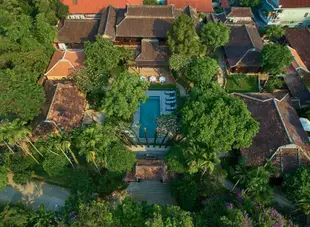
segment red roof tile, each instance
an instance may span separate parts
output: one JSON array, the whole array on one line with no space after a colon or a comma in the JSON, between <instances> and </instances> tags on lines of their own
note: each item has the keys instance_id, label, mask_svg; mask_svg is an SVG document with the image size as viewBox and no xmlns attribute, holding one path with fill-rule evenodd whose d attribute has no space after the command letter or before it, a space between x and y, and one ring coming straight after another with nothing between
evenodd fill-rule
<instances>
[{"instance_id":1,"label":"red roof tile","mask_svg":"<svg viewBox=\"0 0 310 227\"><path fill-rule=\"evenodd\" d=\"M279 3L279 5L282 5L282 8L295 8L310 7L310 0L280 0Z\"/></svg>"},{"instance_id":2,"label":"red roof tile","mask_svg":"<svg viewBox=\"0 0 310 227\"><path fill-rule=\"evenodd\" d=\"M224 9L226 8L230 8L229 0L221 0L221 4Z\"/></svg>"},{"instance_id":3,"label":"red roof tile","mask_svg":"<svg viewBox=\"0 0 310 227\"><path fill-rule=\"evenodd\" d=\"M175 6L177 8L184 8L188 6L188 5L194 8L199 12L214 12L212 5L212 0L167 0L167 5L171 4Z\"/></svg>"},{"instance_id":4,"label":"red roof tile","mask_svg":"<svg viewBox=\"0 0 310 227\"><path fill-rule=\"evenodd\" d=\"M44 75L49 79L59 79L64 78L71 77L77 69L84 67L84 62L85 56L84 51L55 51L47 71Z\"/></svg>"},{"instance_id":5,"label":"red roof tile","mask_svg":"<svg viewBox=\"0 0 310 227\"><path fill-rule=\"evenodd\" d=\"M141 5L143 4L143 0L90 0L61 0L64 4L69 6L69 10L70 14L77 14L81 13L90 14L99 13L101 12L103 8L108 7L106 6L111 5L117 8L125 8L127 4L134 5ZM73 3L76 2L78 3Z\"/></svg>"}]
</instances>

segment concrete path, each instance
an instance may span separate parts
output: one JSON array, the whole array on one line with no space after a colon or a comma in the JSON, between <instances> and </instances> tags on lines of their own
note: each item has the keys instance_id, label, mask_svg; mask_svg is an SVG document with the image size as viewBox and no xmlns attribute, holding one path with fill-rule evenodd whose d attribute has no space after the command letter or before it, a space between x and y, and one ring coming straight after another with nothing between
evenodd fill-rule
<instances>
[{"instance_id":1,"label":"concrete path","mask_svg":"<svg viewBox=\"0 0 310 227\"><path fill-rule=\"evenodd\" d=\"M218 58L218 62L220 69L218 73L218 82L220 85L220 86L224 88L226 84L227 73L226 68L225 60L223 52L224 51L220 48L218 48L216 52L217 52Z\"/></svg>"},{"instance_id":2,"label":"concrete path","mask_svg":"<svg viewBox=\"0 0 310 227\"><path fill-rule=\"evenodd\" d=\"M127 192L131 195L134 201L138 202L147 201L148 204L160 204L173 205L177 205L177 204L174 198L172 197L171 192L171 184L169 183L161 183L160 181L156 180L142 180L139 182L131 182L127 188Z\"/></svg>"},{"instance_id":3,"label":"concrete path","mask_svg":"<svg viewBox=\"0 0 310 227\"><path fill-rule=\"evenodd\" d=\"M17 185L12 182L12 176L9 176L10 185L4 188L0 193L0 201L5 203L8 202L16 203L18 202L22 202L28 206L34 208L34 209L39 208L40 204L44 205L46 209L51 210L55 210L59 207L64 206L67 198L69 197L70 193L67 189L54 185L49 184L39 181L32 181L24 185Z\"/></svg>"},{"instance_id":4,"label":"concrete path","mask_svg":"<svg viewBox=\"0 0 310 227\"><path fill-rule=\"evenodd\" d=\"M176 82L177 88L178 88L180 92L180 96L183 97L185 97L187 95L185 89L181 84L177 83Z\"/></svg>"}]
</instances>

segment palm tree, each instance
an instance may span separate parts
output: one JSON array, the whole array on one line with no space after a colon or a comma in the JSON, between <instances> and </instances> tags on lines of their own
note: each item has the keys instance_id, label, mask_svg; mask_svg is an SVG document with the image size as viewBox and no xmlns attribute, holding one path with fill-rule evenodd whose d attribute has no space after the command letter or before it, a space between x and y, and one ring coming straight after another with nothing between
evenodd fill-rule
<instances>
[{"instance_id":1,"label":"palm tree","mask_svg":"<svg viewBox=\"0 0 310 227\"><path fill-rule=\"evenodd\" d=\"M232 193L239 183L243 184L248 180L249 176L249 172L245 165L243 164L241 164L236 166L236 171L235 169L233 178L237 181L231 190Z\"/></svg>"}]
</instances>

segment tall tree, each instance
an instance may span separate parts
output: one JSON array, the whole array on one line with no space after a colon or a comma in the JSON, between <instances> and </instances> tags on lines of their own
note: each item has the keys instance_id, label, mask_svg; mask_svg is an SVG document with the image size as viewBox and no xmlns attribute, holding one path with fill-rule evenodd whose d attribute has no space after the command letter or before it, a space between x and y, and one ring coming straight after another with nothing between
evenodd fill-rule
<instances>
[{"instance_id":1,"label":"tall tree","mask_svg":"<svg viewBox=\"0 0 310 227\"><path fill-rule=\"evenodd\" d=\"M188 141L192 141L201 145L210 151L223 152L229 151L234 148L243 148L248 147L252 144L252 139L258 131L259 127L258 123L252 117L245 104L240 100L227 93L216 84L211 84L208 88L202 89L193 89L190 96L181 111L181 117L182 131Z\"/></svg>"},{"instance_id":2,"label":"tall tree","mask_svg":"<svg viewBox=\"0 0 310 227\"><path fill-rule=\"evenodd\" d=\"M265 45L262 51L261 58L261 64L264 71L269 73L273 75L278 75L284 72L286 67L288 67L291 63L293 59L293 58L289 49L285 46L283 46L279 44L267 44L269 45Z\"/></svg>"},{"instance_id":3,"label":"tall tree","mask_svg":"<svg viewBox=\"0 0 310 227\"><path fill-rule=\"evenodd\" d=\"M214 22L209 22L206 24L204 24L200 32L200 38L201 42L207 46L208 50L208 51L212 51L219 47L224 46L229 40L230 33L230 29L226 24L219 22L220 23Z\"/></svg>"},{"instance_id":4,"label":"tall tree","mask_svg":"<svg viewBox=\"0 0 310 227\"><path fill-rule=\"evenodd\" d=\"M7 166L0 166L0 190L4 189L7 186L8 182L8 175L7 177L8 173L6 167Z\"/></svg>"},{"instance_id":5,"label":"tall tree","mask_svg":"<svg viewBox=\"0 0 310 227\"><path fill-rule=\"evenodd\" d=\"M259 6L259 5L261 2L261 0L239 0L239 4L242 6L247 7L255 7Z\"/></svg>"},{"instance_id":6,"label":"tall tree","mask_svg":"<svg viewBox=\"0 0 310 227\"><path fill-rule=\"evenodd\" d=\"M126 121L130 119L131 117L136 111L139 106L140 102L145 102L147 98L146 93L148 87L148 83L144 81L141 81L139 75L132 73L127 72L123 72L117 76L113 78L111 84L106 92L106 95L102 102L102 108L106 116L124 120Z\"/></svg>"},{"instance_id":7,"label":"tall tree","mask_svg":"<svg viewBox=\"0 0 310 227\"><path fill-rule=\"evenodd\" d=\"M192 61L186 74L188 80L194 83L195 86L200 87L205 87L209 84L216 73L219 67L216 61L213 59L209 57L203 57Z\"/></svg>"},{"instance_id":8,"label":"tall tree","mask_svg":"<svg viewBox=\"0 0 310 227\"><path fill-rule=\"evenodd\" d=\"M284 36L285 32L285 29L281 26L267 26L267 28L265 32L265 36L267 36L269 38L279 39Z\"/></svg>"},{"instance_id":9,"label":"tall tree","mask_svg":"<svg viewBox=\"0 0 310 227\"><path fill-rule=\"evenodd\" d=\"M110 74L111 70L116 67L121 63L125 63L125 61L132 57L132 52L128 50L123 47L114 46L112 42L103 38L98 36L95 42L88 42L90 41L85 42L85 50L86 60L85 60L87 68L90 72L100 75L105 74Z\"/></svg>"},{"instance_id":10,"label":"tall tree","mask_svg":"<svg viewBox=\"0 0 310 227\"><path fill-rule=\"evenodd\" d=\"M184 14L182 14L174 23L170 31L168 31L168 44L172 54L177 54L190 57L197 56L201 56L205 55L206 51L206 47L200 43L199 37L196 32L196 26L194 22L188 15Z\"/></svg>"}]
</instances>

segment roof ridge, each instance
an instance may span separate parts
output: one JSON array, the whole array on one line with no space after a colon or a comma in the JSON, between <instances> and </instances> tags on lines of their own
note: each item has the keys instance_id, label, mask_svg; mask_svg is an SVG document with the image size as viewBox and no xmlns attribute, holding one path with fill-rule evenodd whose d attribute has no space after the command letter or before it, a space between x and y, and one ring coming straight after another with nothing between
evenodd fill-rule
<instances>
[{"instance_id":1,"label":"roof ridge","mask_svg":"<svg viewBox=\"0 0 310 227\"><path fill-rule=\"evenodd\" d=\"M279 109L277 105L277 101L280 102L283 100L283 99L280 101L274 98L273 101L274 104L277 112L280 118L281 123L283 126L286 134L290 142L290 143L294 143L293 139L291 137L285 124L283 118Z\"/></svg>"}]
</instances>

